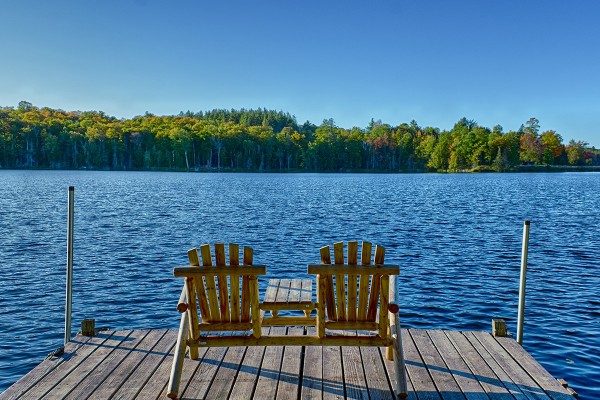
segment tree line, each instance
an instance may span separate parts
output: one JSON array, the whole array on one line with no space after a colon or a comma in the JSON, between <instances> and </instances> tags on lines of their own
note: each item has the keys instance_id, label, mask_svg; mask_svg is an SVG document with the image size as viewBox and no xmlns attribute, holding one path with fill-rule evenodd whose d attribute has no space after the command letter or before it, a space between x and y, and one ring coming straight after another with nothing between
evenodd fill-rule
<instances>
[{"instance_id":1,"label":"tree line","mask_svg":"<svg viewBox=\"0 0 600 400\"><path fill-rule=\"evenodd\" d=\"M189 111L171 116L158 116L148 113L128 119L118 119L99 111L66 111L45 107L39 108L23 100L17 107L0 107L0 168L102 169L123 170L164 170L337 171L367 170L372 171L461 171L482 170L509 171L523 165L570 165L587 166L600 165L600 152L583 141L572 140L564 144L561 135L552 130L541 132L538 119L532 117L516 131L504 132L500 124L490 129L465 118L460 119L450 131L429 127L420 127L415 120L395 126L372 120L366 128L341 128L331 119L326 119L318 126L308 121L300 126L290 113L265 109L217 110L195 113Z\"/></svg>"}]
</instances>

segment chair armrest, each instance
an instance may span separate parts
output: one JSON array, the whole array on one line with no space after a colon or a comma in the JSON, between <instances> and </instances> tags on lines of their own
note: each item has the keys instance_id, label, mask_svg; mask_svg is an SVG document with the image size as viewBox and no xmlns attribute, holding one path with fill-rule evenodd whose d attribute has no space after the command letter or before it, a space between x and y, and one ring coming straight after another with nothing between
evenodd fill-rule
<instances>
[{"instance_id":1,"label":"chair armrest","mask_svg":"<svg viewBox=\"0 0 600 400\"><path fill-rule=\"evenodd\" d=\"M186 288L184 284L177 306L177 310L181 313L185 312L188 308L187 297Z\"/></svg>"},{"instance_id":2,"label":"chair armrest","mask_svg":"<svg viewBox=\"0 0 600 400\"><path fill-rule=\"evenodd\" d=\"M242 266L230 266L208 267L199 267L195 266L191 267L175 267L172 274L176 277L184 277L221 276L229 276L233 275L248 276L266 275L266 266L262 265L257 265L249 266L246 265Z\"/></svg>"},{"instance_id":3,"label":"chair armrest","mask_svg":"<svg viewBox=\"0 0 600 400\"><path fill-rule=\"evenodd\" d=\"M399 275L400 271L399 265L391 264L356 265L342 264L309 264L307 267L307 273L315 275L322 274L333 274L364 275Z\"/></svg>"}]
</instances>

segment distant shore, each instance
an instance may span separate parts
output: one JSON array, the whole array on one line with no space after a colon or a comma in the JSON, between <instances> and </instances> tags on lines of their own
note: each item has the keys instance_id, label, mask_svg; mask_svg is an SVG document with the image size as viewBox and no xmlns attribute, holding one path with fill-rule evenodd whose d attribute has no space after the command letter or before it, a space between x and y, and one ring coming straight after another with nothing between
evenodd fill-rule
<instances>
[{"instance_id":1,"label":"distant shore","mask_svg":"<svg viewBox=\"0 0 600 400\"><path fill-rule=\"evenodd\" d=\"M298 173L345 173L368 174L395 174L442 173L452 174L475 173L537 173L586 172L600 172L600 166L576 166L554 165L523 165L500 171L494 169L488 166L479 166L471 169L457 170L433 170L429 169L419 170L415 169L409 170L382 170L360 169L318 170L296 169L272 169L266 170L233 168L199 167L187 169L185 168L160 168L138 169L112 169L84 168L4 168L0 167L0 171L100 171L107 172L111 171L118 172L179 172L202 173L273 173L277 174Z\"/></svg>"}]
</instances>

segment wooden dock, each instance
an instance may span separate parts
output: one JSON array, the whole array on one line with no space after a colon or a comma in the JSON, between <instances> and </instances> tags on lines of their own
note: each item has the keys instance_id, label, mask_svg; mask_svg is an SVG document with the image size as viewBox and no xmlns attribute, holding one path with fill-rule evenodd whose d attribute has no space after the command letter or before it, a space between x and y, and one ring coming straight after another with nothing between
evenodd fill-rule
<instances>
[{"instance_id":1,"label":"wooden dock","mask_svg":"<svg viewBox=\"0 0 600 400\"><path fill-rule=\"evenodd\" d=\"M199 360L185 360L181 385L181 399L375 399L394 399L395 376L392 362L386 360L385 349L370 347L323 347L274 346L260 347L201 348ZM552 376L511 338L495 337L486 332L468 332L411 329L402 331L410 399L536 399L573 400L573 396ZM66 347L63 355L46 359L2 394L0 399L166 399L166 390L177 332L173 330L104 331L93 337L76 336ZM277 328L264 329L267 334L302 334L305 328Z\"/></svg>"}]
</instances>

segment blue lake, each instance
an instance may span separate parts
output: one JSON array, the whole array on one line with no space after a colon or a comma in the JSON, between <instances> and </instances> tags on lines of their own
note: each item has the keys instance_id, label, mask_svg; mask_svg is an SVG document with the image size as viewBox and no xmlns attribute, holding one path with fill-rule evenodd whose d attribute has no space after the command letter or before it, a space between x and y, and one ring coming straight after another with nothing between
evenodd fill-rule
<instances>
[{"instance_id":1,"label":"blue lake","mask_svg":"<svg viewBox=\"0 0 600 400\"><path fill-rule=\"evenodd\" d=\"M75 243L73 313L73 334L83 318L96 318L96 326L114 328L177 328L180 319L175 307L182 283L172 277L172 266L187 264L186 250L204 243L231 242L254 247L256 264L267 264L269 275L280 277L306 277L306 264L319 262L319 247L341 240L367 240L387 247L386 261L401 265L400 292L401 318L405 327L490 331L492 317L506 317L510 332L515 333L523 220L531 219L531 233L524 345L555 377L564 377L584 398L600 397L600 173L528 174L449 174L372 175L350 174L239 174L53 171L0 171L0 392L8 387L63 343L67 188L75 185Z\"/></svg>"}]
</instances>

